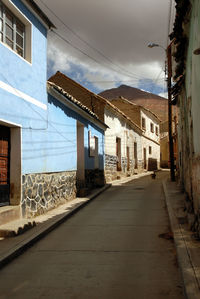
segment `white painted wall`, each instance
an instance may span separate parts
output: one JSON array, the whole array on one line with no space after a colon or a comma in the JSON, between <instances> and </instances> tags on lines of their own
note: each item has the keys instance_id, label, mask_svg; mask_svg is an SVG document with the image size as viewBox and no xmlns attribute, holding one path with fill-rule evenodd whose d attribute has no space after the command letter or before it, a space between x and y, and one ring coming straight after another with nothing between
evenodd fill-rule
<instances>
[{"instance_id":1,"label":"white painted wall","mask_svg":"<svg viewBox=\"0 0 200 299\"><path fill-rule=\"evenodd\" d=\"M121 138L121 156L126 158L127 154L127 146L129 147L130 155L130 159L134 159L134 142L137 142L138 160L142 160L142 151L141 136L136 132L135 132L133 127L131 127L128 123L128 119L127 121L121 117L121 118L117 115L115 111L111 111L111 109L105 108L105 122L109 127L105 132L105 154L109 155L116 156L116 137Z\"/></svg>"},{"instance_id":2,"label":"white painted wall","mask_svg":"<svg viewBox=\"0 0 200 299\"><path fill-rule=\"evenodd\" d=\"M142 137L142 144L143 148L146 148L146 152L147 162L149 158L156 159L160 164L160 145L156 144L155 142L151 141L148 139L144 137ZM150 155L149 153L149 149L150 145L152 149L152 153ZM144 158L143 155L143 150L142 153L142 159Z\"/></svg>"},{"instance_id":3,"label":"white painted wall","mask_svg":"<svg viewBox=\"0 0 200 299\"><path fill-rule=\"evenodd\" d=\"M144 135L151 139L157 141L155 142L160 142L160 138L159 134L160 134L159 122L154 120L153 116L152 118L146 113L141 109L141 124L142 122L142 117L144 117L146 121L146 130L144 131ZM150 129L150 124L153 123L154 131L154 133L152 133ZM158 127L158 135L156 135L156 129L154 128Z\"/></svg>"},{"instance_id":4,"label":"white painted wall","mask_svg":"<svg viewBox=\"0 0 200 299\"><path fill-rule=\"evenodd\" d=\"M146 152L147 162L149 158L156 159L158 163L158 167L160 164L160 144L159 146L160 140L160 133L159 122L154 119L154 117L151 118L145 111L141 109L141 121L143 116L144 119L145 117L146 125L146 129L147 130L143 131L142 143L142 147L145 148L146 148ZM152 134L151 129L151 123L153 123L154 132ZM149 147L153 148L152 149L151 155L149 152ZM158 135L156 135L156 126L158 129ZM143 149L142 151L142 157L143 155ZM144 157L141 158L144 159Z\"/></svg>"}]
</instances>

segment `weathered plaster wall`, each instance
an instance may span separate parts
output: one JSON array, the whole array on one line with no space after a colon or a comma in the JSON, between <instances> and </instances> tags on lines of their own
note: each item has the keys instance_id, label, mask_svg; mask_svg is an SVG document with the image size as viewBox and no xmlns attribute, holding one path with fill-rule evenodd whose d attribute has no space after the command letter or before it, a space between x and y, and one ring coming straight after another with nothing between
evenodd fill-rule
<instances>
[{"instance_id":1,"label":"weathered plaster wall","mask_svg":"<svg viewBox=\"0 0 200 299\"><path fill-rule=\"evenodd\" d=\"M146 128L144 132L144 135L153 140L159 143L160 139L159 135L160 133L159 122L154 120L152 116L152 118L148 116L145 112L141 110L141 119L144 118L145 118L146 122ZM153 123L154 132L152 133L150 128L150 124ZM156 126L158 129L158 135L156 135L156 128L155 130Z\"/></svg>"},{"instance_id":2,"label":"weathered plaster wall","mask_svg":"<svg viewBox=\"0 0 200 299\"><path fill-rule=\"evenodd\" d=\"M192 1L192 8L189 27L185 28L185 32L189 38L189 43L187 51L185 85L179 97L179 127L178 131L179 163L180 172L179 177L181 185L186 194L186 206L188 213L189 222L191 229L197 231L200 237L200 208L199 210L200 202L200 183L199 179L200 175L200 127L199 123L200 105L199 97L200 91L200 76L199 78L200 62L199 55L193 54L194 50L198 49L200 44L200 2L196 0Z\"/></svg>"},{"instance_id":3,"label":"weathered plaster wall","mask_svg":"<svg viewBox=\"0 0 200 299\"><path fill-rule=\"evenodd\" d=\"M153 161L153 164L157 164L157 168L153 167L154 168L156 169L160 167L160 145L150 140L145 137L142 137L142 142L143 148L146 148L147 167L147 170L153 170L151 165L151 161ZM151 154L149 151L149 147L151 147ZM144 161L144 157L143 155L143 159Z\"/></svg>"},{"instance_id":4,"label":"weathered plaster wall","mask_svg":"<svg viewBox=\"0 0 200 299\"><path fill-rule=\"evenodd\" d=\"M118 175L129 175L135 172L134 168L135 164L134 155L134 142L138 143L137 144L137 148L138 168L141 172L142 162L142 154L141 135L138 134L133 127L131 127L126 120L116 114L115 111L111 111L110 109L105 109L105 122L109 127L105 133L105 173L107 181L110 181L116 179ZM116 146L116 137L121 138L121 163L122 171L117 172L117 167ZM130 166L130 170L127 170L127 147L129 147Z\"/></svg>"}]
</instances>

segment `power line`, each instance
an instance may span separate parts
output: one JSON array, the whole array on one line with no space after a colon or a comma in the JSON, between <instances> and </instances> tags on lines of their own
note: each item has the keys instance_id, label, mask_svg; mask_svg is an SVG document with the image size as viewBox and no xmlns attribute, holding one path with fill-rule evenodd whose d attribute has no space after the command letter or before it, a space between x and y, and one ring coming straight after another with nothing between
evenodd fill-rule
<instances>
[{"instance_id":1,"label":"power line","mask_svg":"<svg viewBox=\"0 0 200 299\"><path fill-rule=\"evenodd\" d=\"M43 0L40 0L40 1L55 17L71 32L77 37L84 43L89 47L95 51L105 59L113 65L117 67L128 74L130 74L127 76L136 76L138 79L142 77L140 76L139 76L135 73L128 71L119 65L115 63L108 57L95 47L93 46L85 40L78 34L72 29L57 15L56 15L54 11L45 4ZM88 56L90 55L85 54ZM55 31L54 32L55 34Z\"/></svg>"},{"instance_id":2,"label":"power line","mask_svg":"<svg viewBox=\"0 0 200 299\"><path fill-rule=\"evenodd\" d=\"M56 32L53 29L52 32L65 42L75 49L80 52L87 57L95 62L100 65L102 65L102 62L99 61L94 58L88 54L84 52L84 51L79 48L75 46L68 40L60 34ZM119 73L120 72L115 69L111 67L105 66L105 67L110 69L117 73L118 75ZM126 74L122 74L122 75L130 77L133 77L131 76ZM138 78L134 77L132 78L136 79ZM140 77L139 79L141 79Z\"/></svg>"},{"instance_id":3,"label":"power line","mask_svg":"<svg viewBox=\"0 0 200 299\"><path fill-rule=\"evenodd\" d=\"M120 80L98 80L94 81L88 80L84 80L84 82L95 83L105 83L109 82L107 83L123 82L138 82L138 80L137 79L133 80L122 80L118 79ZM146 79L146 78L140 80L146 81L145 82L145 84L156 84L156 82L162 81L166 78L160 78L160 76L163 71L162 69L159 74L156 78L157 79L149 79L151 78Z\"/></svg>"}]
</instances>

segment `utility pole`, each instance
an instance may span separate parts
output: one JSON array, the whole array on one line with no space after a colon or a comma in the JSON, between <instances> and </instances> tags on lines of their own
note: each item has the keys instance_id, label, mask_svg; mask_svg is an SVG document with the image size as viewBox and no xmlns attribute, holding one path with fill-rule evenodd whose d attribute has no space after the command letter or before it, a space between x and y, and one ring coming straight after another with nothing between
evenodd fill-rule
<instances>
[{"instance_id":1,"label":"utility pole","mask_svg":"<svg viewBox=\"0 0 200 299\"><path fill-rule=\"evenodd\" d=\"M171 50L171 43L167 48L166 52L167 56L168 70L167 82L168 86L168 120L169 146L170 165L170 175L171 181L175 181L174 161L174 148L173 144L172 127L172 105L171 101L172 97L171 92L171 85L172 71L172 67Z\"/></svg>"}]
</instances>

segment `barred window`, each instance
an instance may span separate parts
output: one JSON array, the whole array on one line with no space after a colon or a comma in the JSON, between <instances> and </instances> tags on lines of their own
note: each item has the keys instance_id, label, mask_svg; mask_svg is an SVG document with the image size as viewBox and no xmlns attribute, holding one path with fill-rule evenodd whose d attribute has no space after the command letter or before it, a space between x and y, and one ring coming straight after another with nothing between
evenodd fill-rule
<instances>
[{"instance_id":1,"label":"barred window","mask_svg":"<svg viewBox=\"0 0 200 299\"><path fill-rule=\"evenodd\" d=\"M25 58L25 25L7 8L0 0L0 41L6 44L13 50L18 54L24 58Z\"/></svg>"}]
</instances>

